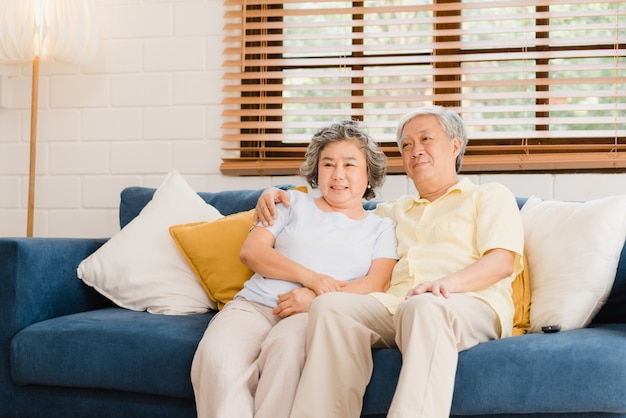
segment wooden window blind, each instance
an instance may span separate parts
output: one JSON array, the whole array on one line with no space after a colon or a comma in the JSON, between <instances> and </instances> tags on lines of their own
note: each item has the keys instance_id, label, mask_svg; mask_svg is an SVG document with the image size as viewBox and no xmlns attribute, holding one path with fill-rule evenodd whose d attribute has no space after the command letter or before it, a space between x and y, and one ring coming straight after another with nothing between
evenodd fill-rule
<instances>
[{"instance_id":1,"label":"wooden window blind","mask_svg":"<svg viewBox=\"0 0 626 418\"><path fill-rule=\"evenodd\" d=\"M332 121L344 118L363 120L389 157L389 173L404 172L395 141L395 124L409 109L436 103L452 108L461 114L467 126L470 138L462 169L464 173L577 170L623 170L626 166L626 3L622 0L390 0L380 1L224 0L225 12L223 161L221 172L236 175L266 175L295 174L302 162L308 140L318 128Z\"/></svg>"}]
</instances>

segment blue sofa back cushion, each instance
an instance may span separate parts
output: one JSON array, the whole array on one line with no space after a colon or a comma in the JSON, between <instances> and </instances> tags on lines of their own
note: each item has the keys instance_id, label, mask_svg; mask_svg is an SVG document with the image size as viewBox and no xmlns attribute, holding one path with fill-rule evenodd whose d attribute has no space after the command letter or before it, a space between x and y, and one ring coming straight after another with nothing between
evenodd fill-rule
<instances>
[{"instance_id":1,"label":"blue sofa back cushion","mask_svg":"<svg viewBox=\"0 0 626 418\"><path fill-rule=\"evenodd\" d=\"M224 216L248 210L254 208L260 195L265 189L261 189L231 190L219 192L198 192L198 195L207 203L213 206ZM146 204L151 200L157 189L154 188L134 186L125 188L121 193L121 198L119 214L120 224L120 228L124 227L138 215ZM285 190L295 187L290 184L282 184L275 187Z\"/></svg>"}]
</instances>

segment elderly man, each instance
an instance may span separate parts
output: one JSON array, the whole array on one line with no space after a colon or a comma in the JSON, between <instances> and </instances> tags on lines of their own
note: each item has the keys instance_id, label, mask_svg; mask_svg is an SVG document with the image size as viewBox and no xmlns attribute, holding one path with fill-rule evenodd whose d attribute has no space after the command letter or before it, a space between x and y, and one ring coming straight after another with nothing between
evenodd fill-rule
<instances>
[{"instance_id":1,"label":"elderly man","mask_svg":"<svg viewBox=\"0 0 626 418\"><path fill-rule=\"evenodd\" d=\"M460 115L439 105L419 109L405 116L398 125L397 139L406 172L414 183L419 195L404 197L377 205L375 213L396 221L399 262L394 268L390 288L384 293L356 295L339 292L325 294L315 299L309 308L309 325L307 339L307 358L291 414L292 418L315 417L360 417L363 396L373 369L371 347L398 347L403 354L403 363L388 417L449 417L459 352L480 343L511 335L514 310L512 299L511 281L522 270L523 227L514 196L507 188L495 183L476 185L467 179L460 180L457 176L468 139ZM276 192L267 192L259 202L258 215L273 213L273 198L283 199ZM271 223L271 217L265 215L264 219Z\"/></svg>"}]
</instances>

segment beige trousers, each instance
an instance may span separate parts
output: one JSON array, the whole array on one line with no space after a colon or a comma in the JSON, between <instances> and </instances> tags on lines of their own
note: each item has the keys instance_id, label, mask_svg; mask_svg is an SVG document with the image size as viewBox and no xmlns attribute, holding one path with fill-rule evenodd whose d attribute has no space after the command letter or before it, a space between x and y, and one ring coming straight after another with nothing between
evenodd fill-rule
<instances>
[{"instance_id":1,"label":"beige trousers","mask_svg":"<svg viewBox=\"0 0 626 418\"><path fill-rule=\"evenodd\" d=\"M191 378L194 390L198 418L288 418L303 365L308 314L298 314L284 319L272 314L272 308L241 299L237 299L230 302L212 319L197 349L192 363Z\"/></svg>"},{"instance_id":2,"label":"beige trousers","mask_svg":"<svg viewBox=\"0 0 626 418\"><path fill-rule=\"evenodd\" d=\"M460 294L454 294L448 299L427 294L411 297L401 304L394 316L381 303L371 296L340 293L329 293L316 298L309 309L309 328L307 334L307 357L290 418L358 418L361 412L363 396L373 370L371 347L398 347L403 354L403 364L388 416L392 418L447 418L450 412L459 351L469 348L481 342L497 338L500 334L500 326L496 315L488 305L474 298Z\"/></svg>"}]
</instances>

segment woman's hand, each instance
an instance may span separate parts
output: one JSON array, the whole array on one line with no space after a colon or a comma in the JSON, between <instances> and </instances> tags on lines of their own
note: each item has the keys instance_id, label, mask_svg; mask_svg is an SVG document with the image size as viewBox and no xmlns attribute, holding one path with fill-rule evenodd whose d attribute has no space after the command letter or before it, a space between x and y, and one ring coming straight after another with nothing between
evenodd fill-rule
<instances>
[{"instance_id":1,"label":"woman's hand","mask_svg":"<svg viewBox=\"0 0 626 418\"><path fill-rule=\"evenodd\" d=\"M253 226L260 222L265 226L273 225L277 215L275 203L281 203L288 207L290 203L288 193L284 190L271 187L264 190L257 201L253 217Z\"/></svg>"},{"instance_id":2,"label":"woman's hand","mask_svg":"<svg viewBox=\"0 0 626 418\"><path fill-rule=\"evenodd\" d=\"M284 294L278 295L278 303L276 308L271 312L283 318L299 313L308 312L309 305L316 296L312 290L307 288L296 288Z\"/></svg>"},{"instance_id":3,"label":"woman's hand","mask_svg":"<svg viewBox=\"0 0 626 418\"><path fill-rule=\"evenodd\" d=\"M344 288L347 282L337 280L329 276L313 272L311 272L312 274L307 277L301 279L300 282L304 287L309 289L313 291L316 295L320 295L326 293L340 291Z\"/></svg>"}]
</instances>

